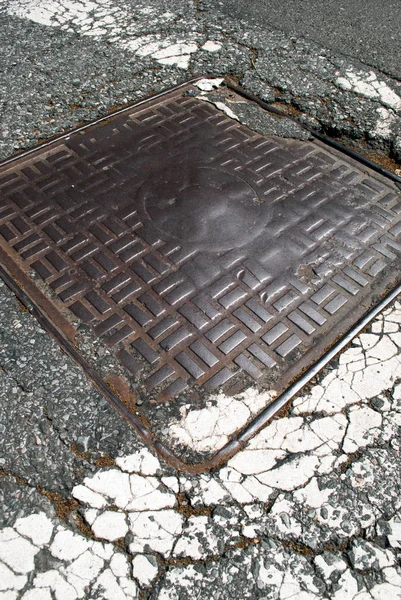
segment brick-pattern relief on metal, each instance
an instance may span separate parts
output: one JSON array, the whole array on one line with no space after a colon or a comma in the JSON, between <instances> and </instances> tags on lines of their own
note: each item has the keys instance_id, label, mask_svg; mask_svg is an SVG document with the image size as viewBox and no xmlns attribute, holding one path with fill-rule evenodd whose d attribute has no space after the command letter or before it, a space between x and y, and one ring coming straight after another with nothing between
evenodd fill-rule
<instances>
[{"instance_id":1,"label":"brick-pattern relief on metal","mask_svg":"<svg viewBox=\"0 0 401 600\"><path fill-rule=\"evenodd\" d=\"M0 174L0 236L46 283L79 320L92 325L96 334L115 350L118 358L133 375L138 377L160 398L174 397L194 382L211 391L241 372L259 381L269 372L279 375L362 302L367 289L399 256L401 249L401 204L399 195L389 186L314 143L263 137L230 119L211 105L177 93L124 113L5 166Z\"/></svg>"}]
</instances>

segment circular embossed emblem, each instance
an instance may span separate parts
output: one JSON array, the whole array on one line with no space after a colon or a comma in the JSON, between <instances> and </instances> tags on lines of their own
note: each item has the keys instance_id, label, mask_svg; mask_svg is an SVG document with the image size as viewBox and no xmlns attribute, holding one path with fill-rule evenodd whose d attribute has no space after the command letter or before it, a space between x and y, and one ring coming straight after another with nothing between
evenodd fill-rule
<instances>
[{"instance_id":1,"label":"circular embossed emblem","mask_svg":"<svg viewBox=\"0 0 401 600\"><path fill-rule=\"evenodd\" d=\"M253 187L237 175L206 166L182 165L175 165L171 168L162 170L144 184L139 191L146 213L160 232L181 242L194 243L204 251L224 251L242 246L259 234L266 224L265 206L261 217L261 202Z\"/></svg>"}]
</instances>

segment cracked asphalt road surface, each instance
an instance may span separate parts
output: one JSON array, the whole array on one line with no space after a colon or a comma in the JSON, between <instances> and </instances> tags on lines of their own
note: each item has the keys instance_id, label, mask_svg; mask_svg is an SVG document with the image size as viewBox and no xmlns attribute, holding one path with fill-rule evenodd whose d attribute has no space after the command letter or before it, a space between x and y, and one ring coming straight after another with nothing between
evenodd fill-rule
<instances>
[{"instance_id":1,"label":"cracked asphalt road surface","mask_svg":"<svg viewBox=\"0 0 401 600\"><path fill-rule=\"evenodd\" d=\"M296 399L290 409L254 438L244 450L221 468L200 476L182 475L160 463L9 291L0 284L0 470L0 600L134 599L143 600L229 599L374 600L401 598L400 434L401 420L401 303L395 301ZM0 3L0 35L1 153L3 157L107 112L113 107L135 100L201 73L217 77L228 74L241 81L245 88L347 143L361 146L365 151L400 161L401 83L373 66L298 37L221 14L209 2L129 3L121 1L93 2L24 0ZM190 421L180 423L184 432Z\"/></svg>"},{"instance_id":2,"label":"cracked asphalt road surface","mask_svg":"<svg viewBox=\"0 0 401 600\"><path fill-rule=\"evenodd\" d=\"M297 0L290 0L284 3L269 0L242 2L238 0L224 0L220 3L221 9L233 18L257 21L268 27L274 26L294 36L305 37L350 57L357 58L367 65L381 69L388 74L399 78L401 74L400 65L401 6L398 0L388 0L378 3L373 0L354 0L350 2L332 2L328 0L308 0L302 2L302 11Z\"/></svg>"}]
</instances>

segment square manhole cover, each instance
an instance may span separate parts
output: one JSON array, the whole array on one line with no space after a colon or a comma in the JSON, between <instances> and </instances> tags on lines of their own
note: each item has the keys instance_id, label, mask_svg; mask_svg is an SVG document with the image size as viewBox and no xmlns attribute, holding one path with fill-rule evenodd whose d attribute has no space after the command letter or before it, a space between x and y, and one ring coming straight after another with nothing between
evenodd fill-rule
<instances>
[{"instance_id":1,"label":"square manhole cover","mask_svg":"<svg viewBox=\"0 0 401 600\"><path fill-rule=\"evenodd\" d=\"M401 196L394 183L320 143L260 135L210 104L187 94L190 84L125 110L5 163L0 168L0 239L7 270L54 325L74 343L73 351L119 394L128 416L150 443L166 454L159 442L188 463L207 461L343 336L399 279L401 240Z\"/></svg>"}]
</instances>

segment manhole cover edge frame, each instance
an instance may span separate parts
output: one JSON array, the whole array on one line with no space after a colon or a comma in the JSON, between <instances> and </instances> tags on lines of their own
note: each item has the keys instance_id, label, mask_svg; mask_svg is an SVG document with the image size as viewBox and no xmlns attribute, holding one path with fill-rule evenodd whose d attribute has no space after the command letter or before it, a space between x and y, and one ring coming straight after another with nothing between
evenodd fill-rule
<instances>
[{"instance_id":1,"label":"manhole cover edge frame","mask_svg":"<svg viewBox=\"0 0 401 600\"><path fill-rule=\"evenodd\" d=\"M297 379L263 410L232 435L230 440L216 452L206 459L194 464L184 462L179 458L144 425L140 417L134 414L89 363L73 346L73 341L76 331L71 322L52 306L52 302L46 296L34 283L25 271L19 260L15 260L0 243L0 277L15 296L20 301L62 348L83 370L85 374L118 412L133 428L145 444L170 466L184 473L195 474L207 472L224 464L238 452L282 410L306 384L310 382L343 348L401 293L401 283L396 284L376 305L371 308L329 349ZM151 96L129 104L105 116L96 119L26 150L0 161L0 167L4 167L45 148L56 145L69 137L142 105L151 103L176 92L202 79L201 75ZM321 146L329 145L335 153L341 155L346 154L349 162L356 161L372 169L365 158L353 152L351 157L340 145L334 146L321 137L315 138L314 143ZM380 169L374 169L376 178L399 183L399 178L389 171L380 167ZM9 262L13 262L13 270L17 272L17 277L13 276ZM228 85L236 92L241 94L240 88ZM289 115L282 113L282 117L292 119ZM251 101L258 101L252 97Z\"/></svg>"}]
</instances>

